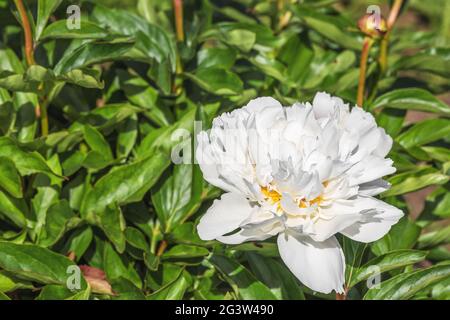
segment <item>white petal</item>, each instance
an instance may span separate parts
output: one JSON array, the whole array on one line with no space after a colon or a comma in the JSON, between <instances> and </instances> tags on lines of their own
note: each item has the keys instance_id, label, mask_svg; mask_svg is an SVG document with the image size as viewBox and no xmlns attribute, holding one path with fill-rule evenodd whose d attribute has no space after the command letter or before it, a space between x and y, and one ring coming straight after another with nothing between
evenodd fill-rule
<instances>
[{"instance_id":1,"label":"white petal","mask_svg":"<svg viewBox=\"0 0 450 320\"><path fill-rule=\"evenodd\" d=\"M371 203L367 203L366 198L359 197L354 200L348 200L342 199L331 201L329 206L320 208L320 213L323 217L319 218L314 225L314 234L310 236L316 241L323 241L329 238L335 234L356 223L364 219L365 219L364 213L368 210L370 210Z\"/></svg>"},{"instance_id":2,"label":"white petal","mask_svg":"<svg viewBox=\"0 0 450 320\"><path fill-rule=\"evenodd\" d=\"M396 168L392 166L393 162L391 159L384 159L379 157L373 156L367 156L361 161L356 164L347 172L350 176L350 186L352 186L369 182L376 180L386 175L393 174L396 170Z\"/></svg>"},{"instance_id":3,"label":"white petal","mask_svg":"<svg viewBox=\"0 0 450 320\"><path fill-rule=\"evenodd\" d=\"M245 109L252 113L256 113L262 110L263 108L268 107L282 107L282 105L275 99L271 97L262 97L251 100L244 108Z\"/></svg>"},{"instance_id":4,"label":"white petal","mask_svg":"<svg viewBox=\"0 0 450 320\"><path fill-rule=\"evenodd\" d=\"M257 208L253 208L247 199L238 194L232 193L227 193L222 195L220 200L215 200L213 204L202 217L197 227L198 234L202 240L212 240L225 234L233 231L237 229L243 221L249 217L253 210L257 210Z\"/></svg>"},{"instance_id":5,"label":"white petal","mask_svg":"<svg viewBox=\"0 0 450 320\"><path fill-rule=\"evenodd\" d=\"M364 227L369 232L368 236L372 235L374 237L380 233L380 237L386 233L392 224L396 223L403 214L400 210L372 197L364 196L359 196L352 199L343 199L332 201L328 207L321 208L320 213L325 217L319 219L314 226L314 235L310 236L317 241L322 241L330 237L339 232L343 233L348 232L355 234L361 228L361 224L365 225L369 223L374 224L370 227Z\"/></svg>"},{"instance_id":6,"label":"white petal","mask_svg":"<svg viewBox=\"0 0 450 320\"><path fill-rule=\"evenodd\" d=\"M313 109L316 119L319 119L324 117L328 117L335 112L335 103L330 95L324 92L318 92L315 96L313 100Z\"/></svg>"},{"instance_id":7,"label":"white petal","mask_svg":"<svg viewBox=\"0 0 450 320\"><path fill-rule=\"evenodd\" d=\"M360 218L360 214L355 213L353 214L341 214L334 217L326 220L320 219L314 224L314 233L310 236L316 241L323 241L328 239L337 233L358 222Z\"/></svg>"},{"instance_id":8,"label":"white petal","mask_svg":"<svg viewBox=\"0 0 450 320\"><path fill-rule=\"evenodd\" d=\"M323 242L317 242L307 237L295 236L286 232L279 234L277 242L281 258L294 275L305 285L315 291L323 293L329 293L333 290L339 293L344 292L345 258L338 242L334 236Z\"/></svg>"},{"instance_id":9,"label":"white petal","mask_svg":"<svg viewBox=\"0 0 450 320\"><path fill-rule=\"evenodd\" d=\"M386 133L384 129L382 128L378 128L381 134L380 135L380 139L377 146L374 151L373 153L378 156L383 158L388 154L392 147L393 142L392 138L388 135Z\"/></svg>"},{"instance_id":10,"label":"white petal","mask_svg":"<svg viewBox=\"0 0 450 320\"><path fill-rule=\"evenodd\" d=\"M352 239L353 240L366 243L375 241L381 238L388 233L392 225L396 224L403 215L403 212L397 208L377 199L369 197L365 198L366 205L375 209L376 213L369 213L362 215L362 219L354 224L340 231L344 235Z\"/></svg>"},{"instance_id":11,"label":"white petal","mask_svg":"<svg viewBox=\"0 0 450 320\"><path fill-rule=\"evenodd\" d=\"M235 244L239 244L248 241L262 241L267 239L278 233L279 227L274 232L274 234L270 233L263 232L263 231L257 228L251 228L247 229L242 229L235 233L230 235L218 237L217 240L223 243L228 244L234 245Z\"/></svg>"},{"instance_id":12,"label":"white petal","mask_svg":"<svg viewBox=\"0 0 450 320\"><path fill-rule=\"evenodd\" d=\"M374 196L379 194L389 189L391 185L391 184L386 181L381 179L379 179L359 185L359 194L369 196Z\"/></svg>"}]
</instances>

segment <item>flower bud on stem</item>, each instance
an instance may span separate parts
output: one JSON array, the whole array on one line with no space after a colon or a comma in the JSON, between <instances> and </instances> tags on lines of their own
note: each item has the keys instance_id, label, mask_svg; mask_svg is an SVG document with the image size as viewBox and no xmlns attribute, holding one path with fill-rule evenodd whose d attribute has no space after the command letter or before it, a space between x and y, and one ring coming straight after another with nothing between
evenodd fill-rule
<instances>
[{"instance_id":1,"label":"flower bud on stem","mask_svg":"<svg viewBox=\"0 0 450 320\"><path fill-rule=\"evenodd\" d=\"M376 16L373 14L367 14L359 19L358 24L359 29L366 35L363 42L363 46L361 54L360 67L360 71L358 87L357 96L357 106L363 107L365 91L365 86L367 67L367 63L370 50L375 40L382 38L385 34L387 29L386 26L386 21L380 16Z\"/></svg>"}]
</instances>

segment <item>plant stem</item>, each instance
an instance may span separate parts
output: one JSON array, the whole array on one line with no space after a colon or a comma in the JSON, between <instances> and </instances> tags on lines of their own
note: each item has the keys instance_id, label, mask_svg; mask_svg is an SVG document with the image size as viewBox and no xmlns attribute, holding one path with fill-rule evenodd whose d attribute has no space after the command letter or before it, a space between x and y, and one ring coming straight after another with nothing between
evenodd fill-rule
<instances>
[{"instance_id":1,"label":"plant stem","mask_svg":"<svg viewBox=\"0 0 450 320\"><path fill-rule=\"evenodd\" d=\"M381 41L380 47L379 62L381 73L384 74L387 70L387 65L388 65L387 61L388 53L387 55L388 49L389 39L391 31L397 19L400 10L402 6L403 0L395 0L393 5L390 11L389 16L387 22L387 31L383 37Z\"/></svg>"},{"instance_id":2,"label":"plant stem","mask_svg":"<svg viewBox=\"0 0 450 320\"><path fill-rule=\"evenodd\" d=\"M395 0L395 1L389 14L388 20L386 24L387 30L380 42L379 54L378 61L380 69L377 76L374 87L369 97L369 101L372 101L376 96L378 91L378 87L380 79L386 74L388 66L388 51L390 35L392 29L398 17L403 1L404 0Z\"/></svg>"},{"instance_id":3,"label":"plant stem","mask_svg":"<svg viewBox=\"0 0 450 320\"><path fill-rule=\"evenodd\" d=\"M159 256L157 257L162 256L162 255L166 249L168 245L168 244L166 240L162 240L159 245L157 252L157 254L155 255Z\"/></svg>"},{"instance_id":4,"label":"plant stem","mask_svg":"<svg viewBox=\"0 0 450 320\"><path fill-rule=\"evenodd\" d=\"M22 1L23 0L14 0L14 2L17 8L22 23L23 31L24 29L25 47L25 55L27 63L29 66L35 64L34 55L34 45L33 43L31 27L25 7Z\"/></svg>"},{"instance_id":5,"label":"plant stem","mask_svg":"<svg viewBox=\"0 0 450 320\"><path fill-rule=\"evenodd\" d=\"M22 25L24 33L25 43L25 49L24 47L25 54L25 58L28 66L35 65L34 52L34 46L32 33L31 26L30 22L28 18L27 12L22 0L14 0ZM40 100L35 109L36 118L41 118L41 136L47 136L49 129L46 98L41 96L39 100Z\"/></svg>"},{"instance_id":6,"label":"plant stem","mask_svg":"<svg viewBox=\"0 0 450 320\"><path fill-rule=\"evenodd\" d=\"M43 97L40 102L39 105L41 124L41 136L45 137L46 136L48 135L49 131L49 126L47 108L47 101L45 97Z\"/></svg>"},{"instance_id":7,"label":"plant stem","mask_svg":"<svg viewBox=\"0 0 450 320\"><path fill-rule=\"evenodd\" d=\"M347 296L346 293L341 294L337 293L336 294L336 300L347 300Z\"/></svg>"},{"instance_id":8,"label":"plant stem","mask_svg":"<svg viewBox=\"0 0 450 320\"><path fill-rule=\"evenodd\" d=\"M387 21L387 28L389 32L393 27L397 19L399 13L402 6L403 0L395 0L391 10L390 11L389 17Z\"/></svg>"},{"instance_id":9,"label":"plant stem","mask_svg":"<svg viewBox=\"0 0 450 320\"><path fill-rule=\"evenodd\" d=\"M359 107L363 107L364 97L365 91L365 87L367 68L367 64L369 53L373 43L373 39L367 36L364 39L363 46L361 54L360 63L360 70L358 86L357 97L357 104Z\"/></svg>"},{"instance_id":10,"label":"plant stem","mask_svg":"<svg viewBox=\"0 0 450 320\"><path fill-rule=\"evenodd\" d=\"M173 4L175 19L176 35L177 41L182 42L184 41L183 19L183 1L181 0L173 0Z\"/></svg>"}]
</instances>

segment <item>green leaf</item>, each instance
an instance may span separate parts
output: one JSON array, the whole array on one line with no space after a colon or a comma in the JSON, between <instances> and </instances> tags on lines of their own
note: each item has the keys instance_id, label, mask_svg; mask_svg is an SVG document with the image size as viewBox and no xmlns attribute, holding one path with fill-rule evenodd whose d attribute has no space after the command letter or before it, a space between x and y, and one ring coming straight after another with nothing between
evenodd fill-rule
<instances>
[{"instance_id":1,"label":"green leaf","mask_svg":"<svg viewBox=\"0 0 450 320\"><path fill-rule=\"evenodd\" d=\"M375 258L371 260L362 266L356 269L352 278L349 284L349 287L353 287L360 282L365 280L374 275L374 270L376 270L377 274L414 264L424 260L427 256L427 252L423 251L415 250L400 250L396 251L393 251Z\"/></svg>"},{"instance_id":2,"label":"green leaf","mask_svg":"<svg viewBox=\"0 0 450 320\"><path fill-rule=\"evenodd\" d=\"M150 131L141 142L136 151L138 158L142 159L150 155L157 150L162 151L169 155L174 147L185 141L189 138L188 133L193 132L196 111L196 107L184 114L182 118L172 125L168 127L165 127ZM186 134L180 138L182 139L174 139L174 133L178 131Z\"/></svg>"},{"instance_id":3,"label":"green leaf","mask_svg":"<svg viewBox=\"0 0 450 320\"><path fill-rule=\"evenodd\" d=\"M442 185L448 182L449 177L439 172L431 172L433 173L418 174L412 173L408 176L402 176L405 178L401 182L393 184L391 188L382 194L382 197L386 197L408 193L417 190L424 188L431 185ZM395 176L388 180L391 181L396 179L396 176Z\"/></svg>"},{"instance_id":4,"label":"green leaf","mask_svg":"<svg viewBox=\"0 0 450 320\"><path fill-rule=\"evenodd\" d=\"M102 212L108 205L116 203L119 205L139 201L144 195L156 182L164 170L169 165L169 161L165 155L160 153L156 153L144 159L124 166L116 167L98 181L88 195L83 204L82 211L86 214L92 212Z\"/></svg>"},{"instance_id":5,"label":"green leaf","mask_svg":"<svg viewBox=\"0 0 450 320\"><path fill-rule=\"evenodd\" d=\"M427 50L415 53L414 55L407 56L403 56L393 67L394 69L407 70L415 70L424 72L428 72L439 75L443 77L448 77L450 68L450 53L448 48L429 48Z\"/></svg>"},{"instance_id":6,"label":"green leaf","mask_svg":"<svg viewBox=\"0 0 450 320\"><path fill-rule=\"evenodd\" d=\"M10 159L15 165L21 175L28 175L41 172L46 174L50 176L58 177L60 176L52 171L42 156L36 152L26 152L21 148L11 139L7 137L0 137L0 157L4 157Z\"/></svg>"},{"instance_id":7,"label":"green leaf","mask_svg":"<svg viewBox=\"0 0 450 320\"><path fill-rule=\"evenodd\" d=\"M2 46L0 46L0 70L9 71L11 72L20 74L24 72L24 68L20 60L12 49Z\"/></svg>"},{"instance_id":8,"label":"green leaf","mask_svg":"<svg viewBox=\"0 0 450 320\"><path fill-rule=\"evenodd\" d=\"M142 52L146 57L152 60L155 59L160 65L168 60L170 64L170 70L174 73L176 65L176 47L173 41L163 29L155 25L149 23L137 15L123 10L116 10L97 5L93 11L93 18L102 26L107 27L116 33L134 37L136 42L136 48Z\"/></svg>"},{"instance_id":9,"label":"green leaf","mask_svg":"<svg viewBox=\"0 0 450 320\"><path fill-rule=\"evenodd\" d=\"M446 162L450 161L450 151L448 148L438 147L422 147L423 150L433 159L435 159L441 162Z\"/></svg>"},{"instance_id":10,"label":"green leaf","mask_svg":"<svg viewBox=\"0 0 450 320\"><path fill-rule=\"evenodd\" d=\"M145 300L146 298L142 291L138 288L130 281L124 278L118 278L113 280L112 280L111 284L113 291L116 295L112 298L115 300Z\"/></svg>"},{"instance_id":11,"label":"green leaf","mask_svg":"<svg viewBox=\"0 0 450 320\"><path fill-rule=\"evenodd\" d=\"M447 302L450 298L450 276L449 278L435 285L432 290L432 295L433 299L438 300L447 300Z\"/></svg>"},{"instance_id":12,"label":"green leaf","mask_svg":"<svg viewBox=\"0 0 450 320\"><path fill-rule=\"evenodd\" d=\"M399 300L412 298L418 292L431 285L448 278L450 275L450 264L444 264L442 265L438 265L425 269L418 270L410 273L401 274L381 283L381 288L377 289L376 287L368 290L364 297L364 300Z\"/></svg>"},{"instance_id":13,"label":"green leaf","mask_svg":"<svg viewBox=\"0 0 450 320\"><path fill-rule=\"evenodd\" d=\"M89 300L90 294L91 291L89 287L83 290L76 292L69 290L66 286L56 285L47 285L42 288L42 290L36 300Z\"/></svg>"},{"instance_id":14,"label":"green leaf","mask_svg":"<svg viewBox=\"0 0 450 320\"><path fill-rule=\"evenodd\" d=\"M0 213L7 217L11 221L16 225L20 227L26 227L26 217L29 211L25 201L22 199L18 199L11 196L0 190Z\"/></svg>"},{"instance_id":15,"label":"green leaf","mask_svg":"<svg viewBox=\"0 0 450 320\"><path fill-rule=\"evenodd\" d=\"M256 34L250 30L240 29L231 30L223 35L224 41L228 44L241 50L244 52L248 52L252 49L255 44L256 40Z\"/></svg>"},{"instance_id":16,"label":"green leaf","mask_svg":"<svg viewBox=\"0 0 450 320\"><path fill-rule=\"evenodd\" d=\"M10 194L17 198L22 198L22 183L21 178L15 166L13 161L5 157L0 157L0 186Z\"/></svg>"},{"instance_id":17,"label":"green leaf","mask_svg":"<svg viewBox=\"0 0 450 320\"><path fill-rule=\"evenodd\" d=\"M38 97L36 94L27 92L15 92L13 96L13 103L16 111L15 124L15 130L19 130L17 137L17 142L22 143L27 143L33 141L35 137L37 130L37 124L38 124L35 113L35 107L38 103ZM15 167L18 167L17 162Z\"/></svg>"},{"instance_id":18,"label":"green leaf","mask_svg":"<svg viewBox=\"0 0 450 320\"><path fill-rule=\"evenodd\" d=\"M18 74L13 72L7 71L0 71L0 87L14 92L26 92L39 94L41 95L50 92L51 88L53 87L55 78L52 72L40 66L34 65L29 67L25 73Z\"/></svg>"},{"instance_id":19,"label":"green leaf","mask_svg":"<svg viewBox=\"0 0 450 320\"><path fill-rule=\"evenodd\" d=\"M190 73L185 73L185 75L199 86L206 91L213 94L220 95L235 95L241 93L243 89L243 84L241 79L234 73L230 71L214 67L209 68L205 68L199 69L194 74Z\"/></svg>"},{"instance_id":20,"label":"green leaf","mask_svg":"<svg viewBox=\"0 0 450 320\"><path fill-rule=\"evenodd\" d=\"M260 279L272 292L279 300L305 300L305 298L301 287L298 281L286 267L274 259L266 258L254 253L247 253L248 261L252 270L258 279Z\"/></svg>"},{"instance_id":21,"label":"green leaf","mask_svg":"<svg viewBox=\"0 0 450 320\"><path fill-rule=\"evenodd\" d=\"M51 15L57 8L60 4L61 4L62 0L38 0L37 18L35 30L35 40L37 41L39 40L44 29Z\"/></svg>"},{"instance_id":22,"label":"green leaf","mask_svg":"<svg viewBox=\"0 0 450 320\"><path fill-rule=\"evenodd\" d=\"M446 192L443 197L438 203L433 213L434 214L438 216L443 218L447 218L450 217L450 193L448 192Z\"/></svg>"},{"instance_id":23,"label":"green leaf","mask_svg":"<svg viewBox=\"0 0 450 320\"><path fill-rule=\"evenodd\" d=\"M206 256L209 254L209 250L205 248L197 246L179 244L171 248L163 254L162 258L165 259L177 259L194 258Z\"/></svg>"},{"instance_id":24,"label":"green leaf","mask_svg":"<svg viewBox=\"0 0 450 320\"><path fill-rule=\"evenodd\" d=\"M92 229L88 226L83 226L85 227L78 228L71 234L65 243L62 252L66 254L72 252L75 254L75 261L79 261L83 256L90 245L93 239L93 233Z\"/></svg>"},{"instance_id":25,"label":"green leaf","mask_svg":"<svg viewBox=\"0 0 450 320\"><path fill-rule=\"evenodd\" d=\"M122 71L118 71L120 87L125 93L129 101L134 104L147 110L147 113L150 119L160 126L167 126L170 122L171 116L168 112L161 108L157 102L159 96L158 91L142 78L136 75L131 75Z\"/></svg>"},{"instance_id":26,"label":"green leaf","mask_svg":"<svg viewBox=\"0 0 450 320\"><path fill-rule=\"evenodd\" d=\"M137 288L142 288L142 282L132 263L127 260L123 255L121 256L115 252L113 248L109 243L105 243L103 255L103 267L108 279L108 280L112 281L121 277L126 279L133 283Z\"/></svg>"},{"instance_id":27,"label":"green leaf","mask_svg":"<svg viewBox=\"0 0 450 320\"><path fill-rule=\"evenodd\" d=\"M14 277L14 276L3 271L0 271L0 293L9 292L11 292L20 289L33 289L33 285L30 282L21 280Z\"/></svg>"},{"instance_id":28,"label":"green leaf","mask_svg":"<svg viewBox=\"0 0 450 320\"><path fill-rule=\"evenodd\" d=\"M210 260L212 264L216 267L229 284L230 284L237 296L245 300L274 300L277 298L268 287L258 280L243 266L234 260L222 255L213 255Z\"/></svg>"},{"instance_id":29,"label":"green leaf","mask_svg":"<svg viewBox=\"0 0 450 320\"><path fill-rule=\"evenodd\" d=\"M396 109L384 108L382 112L377 115L377 122L379 126L384 128L388 134L392 137L396 137L402 131L403 123L405 120L406 110L400 110Z\"/></svg>"},{"instance_id":30,"label":"green leaf","mask_svg":"<svg viewBox=\"0 0 450 320\"><path fill-rule=\"evenodd\" d=\"M104 89L104 83L100 79L101 74L99 70L93 69L83 68L85 69L74 69L70 71L65 74L57 77L63 81L77 85L86 88Z\"/></svg>"},{"instance_id":31,"label":"green leaf","mask_svg":"<svg viewBox=\"0 0 450 320\"><path fill-rule=\"evenodd\" d=\"M112 61L121 58L133 47L132 43L125 42L119 43L93 43L89 42L82 45L76 49L66 53L54 68L55 73L58 75L65 74L75 69L81 69L90 65L108 61Z\"/></svg>"},{"instance_id":32,"label":"green leaf","mask_svg":"<svg viewBox=\"0 0 450 320\"><path fill-rule=\"evenodd\" d=\"M300 36L296 34L289 38L289 39L280 52L278 58L284 65L289 66L286 70L288 74L290 79L294 82L303 82L304 78L308 76L308 72L304 70L308 70L313 59L314 55L313 51L306 37Z\"/></svg>"},{"instance_id":33,"label":"green leaf","mask_svg":"<svg viewBox=\"0 0 450 320\"><path fill-rule=\"evenodd\" d=\"M96 24L92 22L83 20L80 21L80 28L70 29L67 28L67 21L64 19L55 22L46 27L44 31L41 36L41 40L48 39L103 39L108 36L108 32Z\"/></svg>"},{"instance_id":34,"label":"green leaf","mask_svg":"<svg viewBox=\"0 0 450 320\"><path fill-rule=\"evenodd\" d=\"M7 295L1 292L0 293L0 301L3 301L1 300L6 301L11 300Z\"/></svg>"},{"instance_id":35,"label":"green leaf","mask_svg":"<svg viewBox=\"0 0 450 320\"><path fill-rule=\"evenodd\" d=\"M137 248L146 252L150 249L149 245L143 233L137 229L133 227L126 227L125 232L126 241L131 245L136 248Z\"/></svg>"},{"instance_id":36,"label":"green leaf","mask_svg":"<svg viewBox=\"0 0 450 320\"><path fill-rule=\"evenodd\" d=\"M343 241L343 250L345 253L346 266L345 273L345 282L347 287L349 287L349 283L351 283L355 273L361 265L363 261L364 254L366 253L367 244L365 243L358 242L344 236Z\"/></svg>"},{"instance_id":37,"label":"green leaf","mask_svg":"<svg viewBox=\"0 0 450 320\"><path fill-rule=\"evenodd\" d=\"M195 171L199 170L198 166L187 164L180 164L175 166L172 174L162 185L158 187L156 192L152 193L152 201L159 219L163 226L164 230L168 233L175 227L182 223L197 210L201 203L201 191L196 186L197 183L202 185L203 177L196 175Z\"/></svg>"},{"instance_id":38,"label":"green leaf","mask_svg":"<svg viewBox=\"0 0 450 320\"><path fill-rule=\"evenodd\" d=\"M286 78L286 68L283 64L276 60L268 57L262 54L260 54L255 57L248 60L264 72L263 73L276 79L282 82L287 82ZM292 85L291 83L287 83L288 85Z\"/></svg>"},{"instance_id":39,"label":"green leaf","mask_svg":"<svg viewBox=\"0 0 450 320\"><path fill-rule=\"evenodd\" d=\"M274 48L280 43L280 39L276 37L271 29L263 24L249 23L222 22L215 24L214 28L212 28L204 33L201 37L206 39L209 37L218 38L227 44L237 48L245 52L247 52L253 49L260 51L269 51Z\"/></svg>"},{"instance_id":40,"label":"green leaf","mask_svg":"<svg viewBox=\"0 0 450 320\"><path fill-rule=\"evenodd\" d=\"M124 232L125 228L125 221L121 210L119 206L113 204L108 206L102 211L97 214L99 220L98 223L108 238L114 245L116 249L119 253L123 253L125 249L125 236Z\"/></svg>"},{"instance_id":41,"label":"green leaf","mask_svg":"<svg viewBox=\"0 0 450 320\"><path fill-rule=\"evenodd\" d=\"M391 91L375 99L370 107L373 109L389 107L388 108L411 110L417 110L427 112L431 112L440 114L450 116L450 107L435 97L429 92L423 89L413 88L407 88L405 89L399 89Z\"/></svg>"},{"instance_id":42,"label":"green leaf","mask_svg":"<svg viewBox=\"0 0 450 320\"><path fill-rule=\"evenodd\" d=\"M98 130L91 126L85 124L83 134L84 132L84 138L86 142L92 150L97 152L101 155L107 160L113 159L113 155L111 149L109 145L103 136Z\"/></svg>"},{"instance_id":43,"label":"green leaf","mask_svg":"<svg viewBox=\"0 0 450 320\"><path fill-rule=\"evenodd\" d=\"M205 241L201 240L196 229L195 223L191 222L185 222L181 224L180 224L176 227L174 229L169 235L169 236L174 242L179 243L185 244L204 245Z\"/></svg>"},{"instance_id":44,"label":"green leaf","mask_svg":"<svg viewBox=\"0 0 450 320\"><path fill-rule=\"evenodd\" d=\"M448 226L439 228L438 230L435 230L421 235L418 240L419 248L426 248L433 247L437 246L441 244L445 244L450 243L450 225Z\"/></svg>"},{"instance_id":45,"label":"green leaf","mask_svg":"<svg viewBox=\"0 0 450 320\"><path fill-rule=\"evenodd\" d=\"M311 9L305 6L293 6L293 11L302 21L306 26L320 34L331 41L336 43L343 47L355 50L360 51L362 47L361 41L354 35L348 31L350 24L339 17L332 16L323 14L316 10Z\"/></svg>"},{"instance_id":46,"label":"green leaf","mask_svg":"<svg viewBox=\"0 0 450 320\"><path fill-rule=\"evenodd\" d=\"M371 244L371 248L373 252L377 255L385 254L391 251L403 249L408 249L413 248L419 237L421 232L421 228L417 224L406 217L404 217L396 224L392 227L389 233L379 240Z\"/></svg>"},{"instance_id":47,"label":"green leaf","mask_svg":"<svg viewBox=\"0 0 450 320\"><path fill-rule=\"evenodd\" d=\"M396 140L405 148L411 148L411 147L424 145L449 136L450 134L450 120L446 119L430 119L421 122L414 125L409 129L398 136Z\"/></svg>"},{"instance_id":48,"label":"green leaf","mask_svg":"<svg viewBox=\"0 0 450 320\"><path fill-rule=\"evenodd\" d=\"M34 245L22 245L4 242L0 242L0 267L5 270L12 273L18 277L46 284L53 284L66 285L68 278L71 274L67 272L69 267L75 265L68 258L44 248ZM87 286L83 278L81 278L82 287Z\"/></svg>"},{"instance_id":49,"label":"green leaf","mask_svg":"<svg viewBox=\"0 0 450 320\"><path fill-rule=\"evenodd\" d=\"M127 119L119 126L118 131L118 136L116 150L116 154L118 158L127 157L131 152L135 145L138 135L138 119L136 115L133 115Z\"/></svg>"},{"instance_id":50,"label":"green leaf","mask_svg":"<svg viewBox=\"0 0 450 320\"><path fill-rule=\"evenodd\" d=\"M233 250L247 252L254 252L262 256L269 257L279 257L279 253L277 245L275 243L265 242L250 242L246 243L243 243L239 245L233 246Z\"/></svg>"},{"instance_id":51,"label":"green leaf","mask_svg":"<svg viewBox=\"0 0 450 320\"><path fill-rule=\"evenodd\" d=\"M186 271L182 270L179 274L174 280L148 296L147 297L148 300L179 300L183 299L183 297L190 284L189 274Z\"/></svg>"},{"instance_id":52,"label":"green leaf","mask_svg":"<svg viewBox=\"0 0 450 320\"><path fill-rule=\"evenodd\" d=\"M52 246L54 244L62 237L68 226L69 221L74 215L71 209L67 200L62 200L52 205L47 211L45 225L41 232L40 237L39 245L46 247Z\"/></svg>"},{"instance_id":53,"label":"green leaf","mask_svg":"<svg viewBox=\"0 0 450 320\"><path fill-rule=\"evenodd\" d=\"M227 69L231 68L234 64L236 60L236 51L229 48L223 48L215 47L213 48L207 48L203 49L198 52L197 61L198 67L199 69L203 68L214 67L220 68Z\"/></svg>"}]
</instances>

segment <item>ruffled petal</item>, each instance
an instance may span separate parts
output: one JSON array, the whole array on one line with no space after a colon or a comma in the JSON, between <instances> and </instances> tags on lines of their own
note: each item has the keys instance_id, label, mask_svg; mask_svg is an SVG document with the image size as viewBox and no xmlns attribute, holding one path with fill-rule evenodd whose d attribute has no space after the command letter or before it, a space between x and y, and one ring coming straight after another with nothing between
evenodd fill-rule
<instances>
[{"instance_id":1,"label":"ruffled petal","mask_svg":"<svg viewBox=\"0 0 450 320\"><path fill-rule=\"evenodd\" d=\"M369 212L361 216L361 220L340 231L344 235L352 239L353 240L366 243L375 241L381 238L388 233L392 225L396 224L404 214L401 210L382 201L371 197L366 197L365 204L375 209L375 213Z\"/></svg>"}]
</instances>

